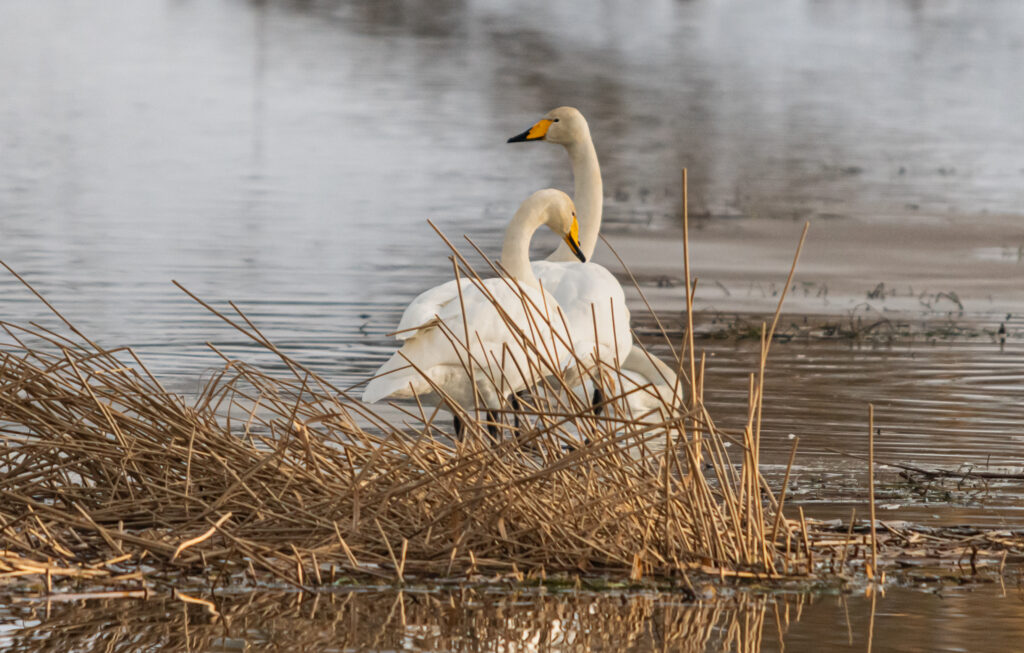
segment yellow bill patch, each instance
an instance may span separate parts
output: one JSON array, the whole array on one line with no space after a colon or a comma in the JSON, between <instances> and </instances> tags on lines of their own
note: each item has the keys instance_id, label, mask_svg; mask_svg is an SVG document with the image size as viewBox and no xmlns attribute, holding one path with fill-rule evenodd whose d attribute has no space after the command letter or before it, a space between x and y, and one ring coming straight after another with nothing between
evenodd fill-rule
<instances>
[{"instance_id":1,"label":"yellow bill patch","mask_svg":"<svg viewBox=\"0 0 1024 653\"><path fill-rule=\"evenodd\" d=\"M582 251L579 241L579 230L578 221L573 213L573 220L568 234L564 235L564 240L570 248L575 256L582 262L586 262L586 257Z\"/></svg>"},{"instance_id":2,"label":"yellow bill patch","mask_svg":"<svg viewBox=\"0 0 1024 653\"><path fill-rule=\"evenodd\" d=\"M530 128L526 136L526 140L535 140L544 138L553 121L548 119L542 119Z\"/></svg>"}]
</instances>

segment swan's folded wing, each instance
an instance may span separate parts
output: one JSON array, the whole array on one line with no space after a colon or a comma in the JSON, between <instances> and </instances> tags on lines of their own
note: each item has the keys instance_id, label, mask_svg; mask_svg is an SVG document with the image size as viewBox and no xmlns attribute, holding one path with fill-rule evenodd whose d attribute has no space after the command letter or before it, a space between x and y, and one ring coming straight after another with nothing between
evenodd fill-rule
<instances>
[{"instance_id":1,"label":"swan's folded wing","mask_svg":"<svg viewBox=\"0 0 1024 653\"><path fill-rule=\"evenodd\" d=\"M457 283L454 279L425 291L412 300L403 313L398 326L394 334L397 339L406 340L417 334L421 329L436 325L437 316L447 311L452 302L458 303L459 292ZM460 279L463 294L472 286L472 281L468 279Z\"/></svg>"},{"instance_id":2,"label":"swan's folded wing","mask_svg":"<svg viewBox=\"0 0 1024 653\"><path fill-rule=\"evenodd\" d=\"M528 307L536 306L543 311L545 301L539 290L529 287L517 287L514 283L502 278L491 278L483 281L485 292L473 285L463 288L462 302L456 297L437 308L436 314L460 340L464 339L463 306L465 310L465 324L469 325L472 344L477 346L480 342L497 344L509 341L514 335L516 328L525 328ZM554 306L554 300L548 296L548 302Z\"/></svg>"}]
</instances>

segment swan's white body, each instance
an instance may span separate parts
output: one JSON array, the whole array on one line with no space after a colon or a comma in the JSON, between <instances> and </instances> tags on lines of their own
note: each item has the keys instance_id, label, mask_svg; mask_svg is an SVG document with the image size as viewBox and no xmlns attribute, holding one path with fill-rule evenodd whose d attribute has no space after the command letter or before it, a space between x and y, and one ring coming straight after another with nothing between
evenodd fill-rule
<instances>
[{"instance_id":1,"label":"swan's white body","mask_svg":"<svg viewBox=\"0 0 1024 653\"><path fill-rule=\"evenodd\" d=\"M551 348L562 364L569 352L552 333L547 324L557 325L557 304L553 297L539 289L520 285L503 278L492 278L483 281L483 286L494 302L470 280L461 280L462 298L460 303L458 285L454 280L426 291L414 299L403 315L398 330L412 329L398 335L404 344L377 372L364 391L363 400L372 403L385 398L410 398L417 396L429 403L437 396L446 398L461 406L474 406L474 386L482 407L500 408L502 397L527 387L531 379L527 378L536 363L534 352L519 341L507 326L496 305L500 306L512 323L519 324L537 323L537 347ZM472 382L468 373L463 315L469 330L469 354L474 362Z\"/></svg>"},{"instance_id":2,"label":"swan's white body","mask_svg":"<svg viewBox=\"0 0 1024 653\"><path fill-rule=\"evenodd\" d=\"M504 397L537 383L541 376L551 373L551 366L565 366L571 358L557 300L541 288L530 267L528 256L529 239L541 224L547 224L576 246L576 221L571 200L561 191L547 189L534 193L520 207L507 230L500 263L512 278L490 278L477 283L469 279L453 280L423 292L411 302L402 315L397 336L404 344L380 369L364 390L363 400L371 403L383 399L420 397L424 402L438 399L465 407L477 405L490 409L500 408Z\"/></svg>"}]
</instances>

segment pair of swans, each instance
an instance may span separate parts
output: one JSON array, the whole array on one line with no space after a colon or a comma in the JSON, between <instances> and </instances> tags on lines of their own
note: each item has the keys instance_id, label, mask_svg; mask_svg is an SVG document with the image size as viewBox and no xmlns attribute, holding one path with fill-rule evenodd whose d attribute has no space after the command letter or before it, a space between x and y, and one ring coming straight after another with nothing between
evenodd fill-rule
<instances>
[{"instance_id":1,"label":"pair of swans","mask_svg":"<svg viewBox=\"0 0 1024 653\"><path fill-rule=\"evenodd\" d=\"M595 250L603 216L603 184L597 155L586 120L576 108L564 106L552 110L529 129L508 139L509 143L542 141L563 146L569 156L574 179L574 197L579 214L581 249L589 260ZM661 360L652 356L641 347L632 347L627 325L626 336L630 344L619 349L619 376L629 413L637 416L660 410L667 405L682 406L683 396L677 373ZM593 266L601 272L553 265L549 262L568 260L565 249L561 247L544 262L535 263L534 268L546 288L552 292L564 308L589 311L589 305L601 301L603 292L614 284L621 295L621 288L610 273L601 266ZM573 295L577 279L591 275L595 282L589 294ZM606 361L614 360L610 357L602 358Z\"/></svg>"},{"instance_id":2,"label":"pair of swans","mask_svg":"<svg viewBox=\"0 0 1024 653\"><path fill-rule=\"evenodd\" d=\"M594 253L602 216L603 192L599 165L586 120L578 110L562 106L508 142L546 141L566 147L574 174L576 203L555 188L538 191L521 204L507 229L500 264L507 276L480 281L457 279L428 290L416 297L404 311L396 335L404 343L368 383L362 399L370 404L385 398L414 398L463 406L484 405L492 424L504 398L536 385L543 378L563 369L574 383L582 384L598 361L614 361L620 369L630 409L647 412L678 396L676 374L661 361L632 346L629 328L629 313L621 286L604 266L586 262ZM529 240L543 224L563 237L563 243L546 261L529 262ZM456 432L461 432L461 421L454 407ZM597 404L602 398L596 388L592 399Z\"/></svg>"}]
</instances>

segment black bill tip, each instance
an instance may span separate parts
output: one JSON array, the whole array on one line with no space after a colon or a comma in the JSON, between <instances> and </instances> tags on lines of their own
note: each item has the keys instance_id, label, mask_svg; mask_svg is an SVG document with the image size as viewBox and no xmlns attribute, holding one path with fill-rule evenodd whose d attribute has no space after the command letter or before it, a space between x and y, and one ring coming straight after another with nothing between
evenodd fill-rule
<instances>
[{"instance_id":1,"label":"black bill tip","mask_svg":"<svg viewBox=\"0 0 1024 653\"><path fill-rule=\"evenodd\" d=\"M567 242L574 255L578 258L581 263L587 263L585 254L582 251L579 245L568 238Z\"/></svg>"},{"instance_id":2,"label":"black bill tip","mask_svg":"<svg viewBox=\"0 0 1024 653\"><path fill-rule=\"evenodd\" d=\"M507 141L507 143L528 142L528 136L532 128L517 135L510 137Z\"/></svg>"}]
</instances>

